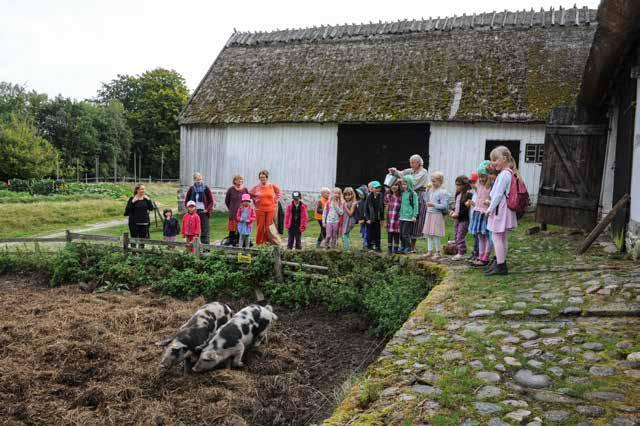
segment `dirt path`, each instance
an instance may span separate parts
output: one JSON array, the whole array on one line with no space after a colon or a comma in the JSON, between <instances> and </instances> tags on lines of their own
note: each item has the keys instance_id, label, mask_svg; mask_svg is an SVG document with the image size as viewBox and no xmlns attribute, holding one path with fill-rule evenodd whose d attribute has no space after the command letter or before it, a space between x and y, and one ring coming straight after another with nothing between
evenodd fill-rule
<instances>
[{"instance_id":1,"label":"dirt path","mask_svg":"<svg viewBox=\"0 0 640 426\"><path fill-rule=\"evenodd\" d=\"M89 233L93 231L112 227L121 225L126 224L128 219L124 218L125 219L119 219L101 222L85 225L76 228L70 229L71 232L78 233ZM40 236L46 238L53 238L64 237L67 230Z\"/></svg>"}]
</instances>

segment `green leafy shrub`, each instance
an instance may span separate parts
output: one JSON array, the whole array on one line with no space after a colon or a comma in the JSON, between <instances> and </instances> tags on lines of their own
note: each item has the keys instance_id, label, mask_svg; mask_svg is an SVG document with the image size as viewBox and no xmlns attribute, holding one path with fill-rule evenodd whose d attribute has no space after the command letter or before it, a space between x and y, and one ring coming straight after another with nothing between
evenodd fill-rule
<instances>
[{"instance_id":1,"label":"green leafy shrub","mask_svg":"<svg viewBox=\"0 0 640 426\"><path fill-rule=\"evenodd\" d=\"M30 192L30 184L29 180L16 178L9 181L8 189L11 191L16 192Z\"/></svg>"},{"instance_id":2,"label":"green leafy shrub","mask_svg":"<svg viewBox=\"0 0 640 426\"><path fill-rule=\"evenodd\" d=\"M254 256L250 264L239 263L223 254L215 252L206 257L198 258L183 251L165 252L161 255L152 253L136 255L122 253L116 248L108 249L86 244L69 244L42 265L34 265L38 261L13 258L0 260L0 273L13 271L19 266L25 269L50 268L54 286L81 281L94 281L100 288L133 290L138 287L150 285L155 290L165 295L187 299L201 295L210 301L225 295L252 298L256 287L261 287L270 302L300 309L314 305L324 305L332 312L354 312L365 316L372 324L372 333L381 336L389 335L399 328L410 313L435 284L440 270L430 268L427 263L413 262L406 258L396 260L363 253L305 251L284 255L288 259L326 265L330 272L326 278L318 279L302 274L296 274L292 279L281 282L273 281L273 259L270 251L265 251Z\"/></svg>"}]
</instances>

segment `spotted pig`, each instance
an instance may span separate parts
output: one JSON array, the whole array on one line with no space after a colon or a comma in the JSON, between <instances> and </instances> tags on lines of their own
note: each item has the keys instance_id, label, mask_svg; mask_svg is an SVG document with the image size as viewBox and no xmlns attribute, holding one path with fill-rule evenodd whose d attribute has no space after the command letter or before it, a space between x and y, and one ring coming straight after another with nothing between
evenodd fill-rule
<instances>
[{"instance_id":1,"label":"spotted pig","mask_svg":"<svg viewBox=\"0 0 640 426\"><path fill-rule=\"evenodd\" d=\"M192 317L184 324L179 329L174 336L157 343L158 345L166 348L159 366L165 369L184 360L184 370L185 374L190 373L192 364L198 359L196 348L203 346L215 332L232 318L233 312L227 305L217 302L213 302L200 307Z\"/></svg>"},{"instance_id":2,"label":"spotted pig","mask_svg":"<svg viewBox=\"0 0 640 426\"><path fill-rule=\"evenodd\" d=\"M201 372L209 370L231 357L232 366L243 367L242 358L246 348L251 346L258 347L266 340L266 334L271 325L277 318L270 305L264 306L253 304L237 312L229 322L219 329L216 333L202 350L200 356L193 369L194 372Z\"/></svg>"}]
</instances>

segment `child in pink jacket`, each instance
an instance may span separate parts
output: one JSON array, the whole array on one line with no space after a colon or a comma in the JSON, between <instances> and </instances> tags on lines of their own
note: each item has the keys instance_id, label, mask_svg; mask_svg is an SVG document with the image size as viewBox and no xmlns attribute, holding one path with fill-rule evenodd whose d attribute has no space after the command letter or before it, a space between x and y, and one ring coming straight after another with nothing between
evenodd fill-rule
<instances>
[{"instance_id":1,"label":"child in pink jacket","mask_svg":"<svg viewBox=\"0 0 640 426\"><path fill-rule=\"evenodd\" d=\"M238 232L240 240L239 241L239 247L246 248L250 248L250 237L252 230L252 226L256 219L256 214L255 210L251 205L251 196L248 194L243 194L241 199L242 203L237 212L236 217Z\"/></svg>"}]
</instances>

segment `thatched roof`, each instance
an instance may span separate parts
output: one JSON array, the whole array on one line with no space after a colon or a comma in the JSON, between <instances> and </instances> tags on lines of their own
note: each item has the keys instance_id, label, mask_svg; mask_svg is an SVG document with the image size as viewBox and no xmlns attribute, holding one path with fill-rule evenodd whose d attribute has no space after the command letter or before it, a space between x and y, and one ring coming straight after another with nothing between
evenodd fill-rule
<instances>
[{"instance_id":1,"label":"thatched roof","mask_svg":"<svg viewBox=\"0 0 640 426\"><path fill-rule=\"evenodd\" d=\"M584 72L584 77L578 99L579 104L588 108L597 109L603 105L607 97L607 91L611 86L618 67L625 58L626 54L640 38L640 3L636 0L602 0L597 14L598 26Z\"/></svg>"},{"instance_id":2,"label":"thatched roof","mask_svg":"<svg viewBox=\"0 0 640 426\"><path fill-rule=\"evenodd\" d=\"M449 18L335 26L258 33L234 32L191 98L181 117L181 124L230 123L438 121L500 121L533 122L545 121L551 107L574 103L595 29L596 10L574 8L534 12L504 12Z\"/></svg>"}]
</instances>

